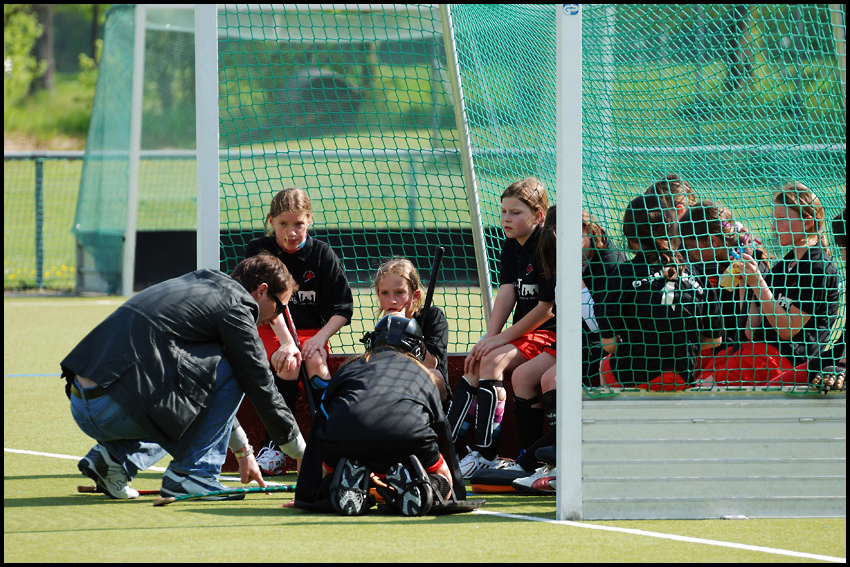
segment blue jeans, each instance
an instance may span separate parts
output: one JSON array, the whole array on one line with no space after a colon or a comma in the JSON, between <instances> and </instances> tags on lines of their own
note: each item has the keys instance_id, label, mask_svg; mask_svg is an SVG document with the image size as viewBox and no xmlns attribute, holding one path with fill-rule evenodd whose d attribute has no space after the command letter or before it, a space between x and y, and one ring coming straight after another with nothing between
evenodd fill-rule
<instances>
[{"instance_id":1,"label":"blue jeans","mask_svg":"<svg viewBox=\"0 0 850 567\"><path fill-rule=\"evenodd\" d=\"M186 446L185 455L181 460L172 460L168 468L180 474L190 474L207 477L219 476L225 459L233 420L243 396L228 360L222 358L217 368L215 388L207 406L199 415L184 434L181 441ZM107 394L91 400L85 398L87 390L82 388L74 381L84 398L71 395L71 413L81 430L105 446L112 457L123 466L132 479L139 472L147 469L164 457L167 453L160 445L152 441L145 431Z\"/></svg>"}]
</instances>

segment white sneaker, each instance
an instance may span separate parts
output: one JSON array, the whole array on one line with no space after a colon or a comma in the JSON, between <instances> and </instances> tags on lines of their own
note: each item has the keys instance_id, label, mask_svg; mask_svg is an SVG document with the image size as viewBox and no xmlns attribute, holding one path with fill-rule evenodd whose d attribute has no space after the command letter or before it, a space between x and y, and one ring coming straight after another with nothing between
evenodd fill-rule
<instances>
[{"instance_id":1,"label":"white sneaker","mask_svg":"<svg viewBox=\"0 0 850 567\"><path fill-rule=\"evenodd\" d=\"M544 465L536 470L532 475L526 477L513 480L511 484L517 491L528 493L536 493L536 491L532 490L532 486L538 479L546 477L553 477L557 475L556 468L550 465Z\"/></svg>"},{"instance_id":2,"label":"white sneaker","mask_svg":"<svg viewBox=\"0 0 850 567\"><path fill-rule=\"evenodd\" d=\"M262 472L266 475L273 476L286 473L286 455L275 447L273 442L270 442L268 447L262 448L256 457L257 463Z\"/></svg>"},{"instance_id":3,"label":"white sneaker","mask_svg":"<svg viewBox=\"0 0 850 567\"><path fill-rule=\"evenodd\" d=\"M104 445L97 444L78 463L78 469L86 476L95 481L96 485L112 499L137 499L140 493L129 486L131 479L123 467L111 457Z\"/></svg>"},{"instance_id":4,"label":"white sneaker","mask_svg":"<svg viewBox=\"0 0 850 567\"><path fill-rule=\"evenodd\" d=\"M498 466L500 462L498 458L491 461L486 459L477 451L471 451L459 463L461 473L464 479L470 478L473 474L479 470L487 468L494 468Z\"/></svg>"}]
</instances>

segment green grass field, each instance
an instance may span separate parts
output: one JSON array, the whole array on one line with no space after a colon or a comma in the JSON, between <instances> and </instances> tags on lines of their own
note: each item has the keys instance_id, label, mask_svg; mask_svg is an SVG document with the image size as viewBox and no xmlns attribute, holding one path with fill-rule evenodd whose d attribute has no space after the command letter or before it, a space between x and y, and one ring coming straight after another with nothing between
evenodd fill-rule
<instances>
[{"instance_id":1,"label":"green grass field","mask_svg":"<svg viewBox=\"0 0 850 567\"><path fill-rule=\"evenodd\" d=\"M75 426L58 372L59 361L84 335L122 302L116 298L5 298L4 307L4 562L222 561L325 562L505 562L777 562L846 561L846 518L677 521L555 522L555 497L509 495L489 496L481 513L411 519L373 514L361 518L315 515L280 506L290 500L290 494L252 495L239 502L183 502L160 508L151 506L152 496L124 502L76 492L76 486L88 482L76 469L76 462L94 443ZM159 489L161 472L147 470L133 482L137 489ZM295 482L294 474L271 479L277 482Z\"/></svg>"}]
</instances>

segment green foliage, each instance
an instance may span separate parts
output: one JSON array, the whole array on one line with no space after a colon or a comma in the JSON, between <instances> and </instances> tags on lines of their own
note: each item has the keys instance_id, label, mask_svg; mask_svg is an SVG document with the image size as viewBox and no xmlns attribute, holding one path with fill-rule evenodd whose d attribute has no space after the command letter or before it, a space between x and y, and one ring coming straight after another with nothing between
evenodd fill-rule
<instances>
[{"instance_id":1,"label":"green foliage","mask_svg":"<svg viewBox=\"0 0 850 567\"><path fill-rule=\"evenodd\" d=\"M46 66L44 62L38 62L31 52L36 41L43 31L43 27L38 23L36 15L31 12L29 4L4 4L4 121L7 107L20 103L29 91L32 81L42 74Z\"/></svg>"},{"instance_id":2,"label":"green foliage","mask_svg":"<svg viewBox=\"0 0 850 567\"><path fill-rule=\"evenodd\" d=\"M103 39L96 39L96 52L94 60L84 53L80 53L78 57L80 70L77 79L82 87L87 89L91 89L93 99L98 73L98 66L101 59L103 47Z\"/></svg>"},{"instance_id":3,"label":"green foliage","mask_svg":"<svg viewBox=\"0 0 850 567\"><path fill-rule=\"evenodd\" d=\"M51 93L43 90L21 99L17 105L4 104L4 132L15 132L33 138L40 144L49 144L52 138L60 136L84 140L87 135L91 114L94 89L80 82L75 75L57 74L55 90Z\"/></svg>"}]
</instances>

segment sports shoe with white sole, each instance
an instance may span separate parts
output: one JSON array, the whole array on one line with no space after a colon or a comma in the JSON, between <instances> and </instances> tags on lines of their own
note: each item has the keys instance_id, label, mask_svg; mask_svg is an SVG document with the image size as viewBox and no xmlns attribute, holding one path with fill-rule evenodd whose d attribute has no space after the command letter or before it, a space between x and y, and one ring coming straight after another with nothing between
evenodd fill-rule
<instances>
[{"instance_id":1,"label":"sports shoe with white sole","mask_svg":"<svg viewBox=\"0 0 850 567\"><path fill-rule=\"evenodd\" d=\"M355 459L341 458L334 471L333 479L330 486L330 498L331 504L335 511L341 515L348 516L357 516L365 514L375 503L374 497L369 493L370 477L370 472L366 466Z\"/></svg>"},{"instance_id":2,"label":"sports shoe with white sole","mask_svg":"<svg viewBox=\"0 0 850 567\"><path fill-rule=\"evenodd\" d=\"M410 464L398 463L387 469L386 478L387 485L394 491L394 496L389 497L385 496L385 500L399 511L402 515L410 517L426 515L431 510L434 500L434 495L431 480L418 459L414 454L409 457ZM444 489L449 487L446 480L446 486L442 487Z\"/></svg>"},{"instance_id":3,"label":"sports shoe with white sole","mask_svg":"<svg viewBox=\"0 0 850 567\"><path fill-rule=\"evenodd\" d=\"M257 455L256 460L259 467L264 474L270 476L285 474L286 470L286 458L285 454L275 447L273 442L270 442L268 447L263 447Z\"/></svg>"},{"instance_id":4,"label":"sports shoe with white sole","mask_svg":"<svg viewBox=\"0 0 850 567\"><path fill-rule=\"evenodd\" d=\"M162 485L160 491L161 497L177 497L181 496L228 490L228 488L223 485L214 477L204 477L196 475L182 475L168 468L163 475ZM212 495L198 499L200 500L215 501L243 500L245 497L245 493L234 494Z\"/></svg>"},{"instance_id":5,"label":"sports shoe with white sole","mask_svg":"<svg viewBox=\"0 0 850 567\"><path fill-rule=\"evenodd\" d=\"M532 475L522 478L513 480L512 485L517 491L532 494L538 493L532 489L534 482L543 477L551 477L556 476L556 468L550 465L544 465L536 470Z\"/></svg>"},{"instance_id":6,"label":"sports shoe with white sole","mask_svg":"<svg viewBox=\"0 0 850 567\"><path fill-rule=\"evenodd\" d=\"M462 459L460 460L459 464L460 470L464 479L469 479L473 474L479 470L487 468L496 468L501 460L497 458L492 461L484 458L479 452L473 450Z\"/></svg>"},{"instance_id":7,"label":"sports shoe with white sole","mask_svg":"<svg viewBox=\"0 0 850 567\"><path fill-rule=\"evenodd\" d=\"M550 495L556 493L556 481L557 477L555 476L556 470L554 469L548 473L552 476L546 476L539 478L533 482L528 492L534 494L539 494Z\"/></svg>"},{"instance_id":8,"label":"sports shoe with white sole","mask_svg":"<svg viewBox=\"0 0 850 567\"><path fill-rule=\"evenodd\" d=\"M104 445L97 444L78 463L78 468L80 472L94 481L99 488L112 499L137 499L140 493L129 486L131 479L122 466L111 457Z\"/></svg>"}]
</instances>

